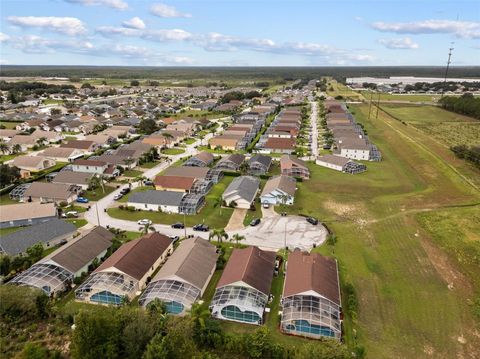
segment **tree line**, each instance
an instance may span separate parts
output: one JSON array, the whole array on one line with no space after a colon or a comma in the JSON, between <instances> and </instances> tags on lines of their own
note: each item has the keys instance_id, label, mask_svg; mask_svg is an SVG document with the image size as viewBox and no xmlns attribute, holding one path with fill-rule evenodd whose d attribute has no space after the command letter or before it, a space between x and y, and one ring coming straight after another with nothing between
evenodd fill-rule
<instances>
[{"instance_id":1,"label":"tree line","mask_svg":"<svg viewBox=\"0 0 480 359\"><path fill-rule=\"evenodd\" d=\"M459 97L447 96L439 100L439 104L446 110L480 119L480 97L474 97L470 92Z\"/></svg>"}]
</instances>

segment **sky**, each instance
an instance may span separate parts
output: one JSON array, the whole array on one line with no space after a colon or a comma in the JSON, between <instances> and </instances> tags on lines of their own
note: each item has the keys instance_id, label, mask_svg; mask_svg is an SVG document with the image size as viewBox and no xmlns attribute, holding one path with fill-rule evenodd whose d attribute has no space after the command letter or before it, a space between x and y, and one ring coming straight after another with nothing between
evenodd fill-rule
<instances>
[{"instance_id":1,"label":"sky","mask_svg":"<svg viewBox=\"0 0 480 359\"><path fill-rule=\"evenodd\" d=\"M263 0L172 1L164 2L140 0L0 0L0 64L25 65L220 66L369 66L442 65L446 64L449 47L453 47L452 64L457 66L480 65L480 1L406 0L343 1Z\"/></svg>"}]
</instances>

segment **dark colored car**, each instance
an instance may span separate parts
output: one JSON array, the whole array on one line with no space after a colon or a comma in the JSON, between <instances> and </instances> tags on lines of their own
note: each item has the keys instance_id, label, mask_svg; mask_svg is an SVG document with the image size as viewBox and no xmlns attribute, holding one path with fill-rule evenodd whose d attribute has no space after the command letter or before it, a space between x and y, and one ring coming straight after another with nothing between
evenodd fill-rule
<instances>
[{"instance_id":1,"label":"dark colored car","mask_svg":"<svg viewBox=\"0 0 480 359\"><path fill-rule=\"evenodd\" d=\"M250 222L250 226L257 226L261 221L261 219L260 218L256 218L254 219Z\"/></svg>"},{"instance_id":2,"label":"dark colored car","mask_svg":"<svg viewBox=\"0 0 480 359\"><path fill-rule=\"evenodd\" d=\"M130 188L128 187L124 188L119 192L123 195L125 195L129 193L130 192Z\"/></svg>"},{"instance_id":3,"label":"dark colored car","mask_svg":"<svg viewBox=\"0 0 480 359\"><path fill-rule=\"evenodd\" d=\"M149 180L144 180L143 183L145 186L152 186L154 184L153 181Z\"/></svg>"},{"instance_id":4,"label":"dark colored car","mask_svg":"<svg viewBox=\"0 0 480 359\"><path fill-rule=\"evenodd\" d=\"M318 223L318 219L317 219L313 217L307 217L306 219L308 223L312 224L313 225L317 225Z\"/></svg>"},{"instance_id":5,"label":"dark colored car","mask_svg":"<svg viewBox=\"0 0 480 359\"><path fill-rule=\"evenodd\" d=\"M208 232L209 230L209 226L202 224L198 224L194 226L193 225L193 230L196 231Z\"/></svg>"},{"instance_id":6,"label":"dark colored car","mask_svg":"<svg viewBox=\"0 0 480 359\"><path fill-rule=\"evenodd\" d=\"M179 229L184 229L184 224L180 222L176 223L175 223L171 225L172 228Z\"/></svg>"}]
</instances>

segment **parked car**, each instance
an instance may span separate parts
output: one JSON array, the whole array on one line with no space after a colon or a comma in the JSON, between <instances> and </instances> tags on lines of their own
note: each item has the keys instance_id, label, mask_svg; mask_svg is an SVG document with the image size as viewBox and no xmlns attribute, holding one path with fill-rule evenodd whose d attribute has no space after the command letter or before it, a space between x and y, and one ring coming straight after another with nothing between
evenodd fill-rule
<instances>
[{"instance_id":1,"label":"parked car","mask_svg":"<svg viewBox=\"0 0 480 359\"><path fill-rule=\"evenodd\" d=\"M178 222L173 224L172 223L171 227L177 229L184 229L184 224L180 222Z\"/></svg>"},{"instance_id":2,"label":"parked car","mask_svg":"<svg viewBox=\"0 0 480 359\"><path fill-rule=\"evenodd\" d=\"M250 222L250 226L257 226L261 221L261 219L260 218L256 218L254 219Z\"/></svg>"},{"instance_id":3,"label":"parked car","mask_svg":"<svg viewBox=\"0 0 480 359\"><path fill-rule=\"evenodd\" d=\"M72 217L74 218L78 217L78 212L76 211L68 211L63 213L62 214L62 218L72 218Z\"/></svg>"},{"instance_id":4,"label":"parked car","mask_svg":"<svg viewBox=\"0 0 480 359\"><path fill-rule=\"evenodd\" d=\"M130 192L130 188L128 187L124 188L119 192L123 195L125 195L129 193Z\"/></svg>"},{"instance_id":5,"label":"parked car","mask_svg":"<svg viewBox=\"0 0 480 359\"><path fill-rule=\"evenodd\" d=\"M307 217L306 219L308 223L312 224L313 225L317 225L318 223L318 219L317 219L313 217Z\"/></svg>"},{"instance_id":6,"label":"parked car","mask_svg":"<svg viewBox=\"0 0 480 359\"><path fill-rule=\"evenodd\" d=\"M169 237L172 241L174 243L180 239L180 237L178 236L169 236Z\"/></svg>"},{"instance_id":7,"label":"parked car","mask_svg":"<svg viewBox=\"0 0 480 359\"><path fill-rule=\"evenodd\" d=\"M116 201L122 198L123 196L123 194L119 193L117 194L112 198Z\"/></svg>"},{"instance_id":8,"label":"parked car","mask_svg":"<svg viewBox=\"0 0 480 359\"><path fill-rule=\"evenodd\" d=\"M137 222L139 226L140 225L151 225L152 223L152 221L148 219L142 219Z\"/></svg>"},{"instance_id":9,"label":"parked car","mask_svg":"<svg viewBox=\"0 0 480 359\"><path fill-rule=\"evenodd\" d=\"M270 205L268 204L270 203L265 203L267 202L263 203L262 207L263 205L263 209L264 208L268 209Z\"/></svg>"},{"instance_id":10,"label":"parked car","mask_svg":"<svg viewBox=\"0 0 480 359\"><path fill-rule=\"evenodd\" d=\"M76 202L81 203L87 203L90 201L87 198L83 197L78 197L76 200Z\"/></svg>"},{"instance_id":11,"label":"parked car","mask_svg":"<svg viewBox=\"0 0 480 359\"><path fill-rule=\"evenodd\" d=\"M143 184L147 186L152 186L154 184L153 181L149 180L145 180L144 179Z\"/></svg>"},{"instance_id":12,"label":"parked car","mask_svg":"<svg viewBox=\"0 0 480 359\"><path fill-rule=\"evenodd\" d=\"M209 230L209 226L202 224L198 224L194 226L193 225L193 230L196 231L208 232Z\"/></svg>"}]
</instances>

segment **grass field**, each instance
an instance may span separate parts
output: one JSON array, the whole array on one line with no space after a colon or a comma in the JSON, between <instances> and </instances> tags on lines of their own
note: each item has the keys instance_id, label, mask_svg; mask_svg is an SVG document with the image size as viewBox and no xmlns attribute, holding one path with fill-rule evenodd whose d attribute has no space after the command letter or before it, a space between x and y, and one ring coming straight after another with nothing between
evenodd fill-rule
<instances>
[{"instance_id":1,"label":"grass field","mask_svg":"<svg viewBox=\"0 0 480 359\"><path fill-rule=\"evenodd\" d=\"M136 170L127 170L121 175L124 177L129 177L134 178L142 175L143 173L142 171Z\"/></svg>"},{"instance_id":2,"label":"grass field","mask_svg":"<svg viewBox=\"0 0 480 359\"><path fill-rule=\"evenodd\" d=\"M5 126L6 129L15 129L16 126L22 122L8 121L0 121L0 126Z\"/></svg>"},{"instance_id":3,"label":"grass field","mask_svg":"<svg viewBox=\"0 0 480 359\"><path fill-rule=\"evenodd\" d=\"M364 96L360 93L352 90L346 86L333 80L331 80L327 85L327 94L334 97L337 96L341 96L345 99L351 100L360 101L364 100Z\"/></svg>"},{"instance_id":4,"label":"grass field","mask_svg":"<svg viewBox=\"0 0 480 359\"><path fill-rule=\"evenodd\" d=\"M398 105L389 104L381 106L384 110L394 117L415 127L447 146L451 146L460 144L475 145L480 144L480 121L474 119L469 117L444 110L438 107L430 106L420 106Z\"/></svg>"},{"instance_id":5,"label":"grass field","mask_svg":"<svg viewBox=\"0 0 480 359\"><path fill-rule=\"evenodd\" d=\"M436 102L440 99L440 95L416 94L396 94L380 93L380 101L397 101L420 102ZM368 100L370 99L370 93L367 92L363 92L364 97ZM378 99L378 94L373 93L373 99L376 100Z\"/></svg>"},{"instance_id":6,"label":"grass field","mask_svg":"<svg viewBox=\"0 0 480 359\"><path fill-rule=\"evenodd\" d=\"M359 121L365 125L371 139L382 150L383 162L367 164L367 173L351 176L310 164L312 179L299 184L294 206L286 210L292 213L301 213L316 216L335 232L338 238L334 254L339 261L342 281L354 284L359 300L358 319L345 318L346 340L350 345L353 341L352 329L356 329L358 341L366 346L368 358L408 358L433 357L437 358L472 357L480 355L474 331L479 325L472 315L471 303L480 289L471 276L478 275L478 263L469 264L471 275L456 262L469 258L476 258L468 245L478 249L479 241L468 233L480 233L480 225L477 220L480 209L478 205L470 207L467 214L465 207L454 207L480 202L480 192L475 187L475 178L480 174L471 172L447 150L411 126L406 126L381 111L378 120L367 120L368 105L351 106ZM465 239L461 245L454 235L455 218L462 218L461 226ZM327 245L317 249L324 253L333 253ZM443 231L444 227L453 228L448 236ZM448 215L438 216L448 207ZM452 290L448 285L452 281Z\"/></svg>"},{"instance_id":7,"label":"grass field","mask_svg":"<svg viewBox=\"0 0 480 359\"><path fill-rule=\"evenodd\" d=\"M176 155L181 154L185 152L186 151L180 148L168 148L166 149L162 149L161 152L162 154L169 155Z\"/></svg>"},{"instance_id":8,"label":"grass field","mask_svg":"<svg viewBox=\"0 0 480 359\"><path fill-rule=\"evenodd\" d=\"M217 183L206 197L206 204L197 215L186 215L186 222L187 226L192 226L199 223L204 223L210 226L210 228L224 228L227 224L234 209L226 208L222 208L214 207L214 200L222 194L227 186L233 179L233 177L226 176L218 184ZM135 220L139 220L144 218L152 220L154 223L171 224L184 221L184 216L181 214L170 214L152 211L139 211L133 212L116 208L110 208L107 213L112 217L122 219Z\"/></svg>"},{"instance_id":9,"label":"grass field","mask_svg":"<svg viewBox=\"0 0 480 359\"><path fill-rule=\"evenodd\" d=\"M105 185L104 188L105 192L100 188L98 188L94 190L87 190L83 197L87 198L90 201L97 201L102 198L106 196L115 190L115 187Z\"/></svg>"}]
</instances>

